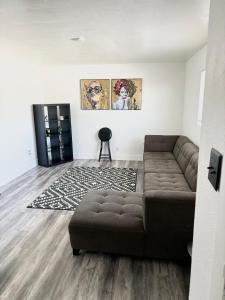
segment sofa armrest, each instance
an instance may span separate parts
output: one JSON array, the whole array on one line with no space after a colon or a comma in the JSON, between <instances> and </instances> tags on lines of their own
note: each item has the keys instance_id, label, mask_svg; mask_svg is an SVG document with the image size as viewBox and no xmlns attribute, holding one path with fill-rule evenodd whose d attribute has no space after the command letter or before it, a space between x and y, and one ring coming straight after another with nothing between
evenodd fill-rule
<instances>
[{"instance_id":1,"label":"sofa armrest","mask_svg":"<svg viewBox=\"0 0 225 300\"><path fill-rule=\"evenodd\" d=\"M180 232L185 230L186 231L192 231L194 222L195 201L196 193L194 192L170 191L150 191L144 193L143 201L144 217L144 227L146 231L172 231Z\"/></svg>"},{"instance_id":2,"label":"sofa armrest","mask_svg":"<svg viewBox=\"0 0 225 300\"><path fill-rule=\"evenodd\" d=\"M172 152L178 137L180 136L176 135L147 135L145 136L144 145L144 152Z\"/></svg>"}]
</instances>

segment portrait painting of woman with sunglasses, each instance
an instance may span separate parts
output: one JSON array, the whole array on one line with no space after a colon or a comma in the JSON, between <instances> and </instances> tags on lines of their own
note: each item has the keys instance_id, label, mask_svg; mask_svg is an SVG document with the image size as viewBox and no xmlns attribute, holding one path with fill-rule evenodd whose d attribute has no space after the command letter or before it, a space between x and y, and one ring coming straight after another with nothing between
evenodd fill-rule
<instances>
[{"instance_id":1,"label":"portrait painting of woman with sunglasses","mask_svg":"<svg viewBox=\"0 0 225 300\"><path fill-rule=\"evenodd\" d=\"M96 79L94 80L81 80L81 103L82 109L87 110L106 110L110 108L109 93L109 80L107 80L103 79L103 80Z\"/></svg>"}]
</instances>

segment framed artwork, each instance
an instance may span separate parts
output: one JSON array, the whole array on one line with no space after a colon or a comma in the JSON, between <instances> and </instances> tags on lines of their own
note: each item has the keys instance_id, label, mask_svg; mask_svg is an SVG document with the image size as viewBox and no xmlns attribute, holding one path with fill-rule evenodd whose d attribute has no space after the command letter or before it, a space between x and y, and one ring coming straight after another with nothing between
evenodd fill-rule
<instances>
[{"instance_id":1,"label":"framed artwork","mask_svg":"<svg viewBox=\"0 0 225 300\"><path fill-rule=\"evenodd\" d=\"M112 79L111 82L111 108L114 110L140 110L141 108L142 85L142 79Z\"/></svg>"},{"instance_id":2,"label":"framed artwork","mask_svg":"<svg viewBox=\"0 0 225 300\"><path fill-rule=\"evenodd\" d=\"M82 110L109 110L110 108L110 84L109 79L82 79L81 78L80 83L80 84L81 106Z\"/></svg>"}]
</instances>

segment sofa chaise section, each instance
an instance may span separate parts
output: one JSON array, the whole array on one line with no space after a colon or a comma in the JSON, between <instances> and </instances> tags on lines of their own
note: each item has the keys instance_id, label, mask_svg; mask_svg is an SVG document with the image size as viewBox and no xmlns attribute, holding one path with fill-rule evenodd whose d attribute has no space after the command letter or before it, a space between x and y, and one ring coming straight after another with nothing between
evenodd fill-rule
<instances>
[{"instance_id":1,"label":"sofa chaise section","mask_svg":"<svg viewBox=\"0 0 225 300\"><path fill-rule=\"evenodd\" d=\"M71 220L69 226L70 239L72 247L75 251L75 254L80 249L110 253L115 253L142 256L143 254L144 229L143 222L143 203L142 199L143 195L141 193L106 191L89 191L84 200L80 203Z\"/></svg>"}]
</instances>

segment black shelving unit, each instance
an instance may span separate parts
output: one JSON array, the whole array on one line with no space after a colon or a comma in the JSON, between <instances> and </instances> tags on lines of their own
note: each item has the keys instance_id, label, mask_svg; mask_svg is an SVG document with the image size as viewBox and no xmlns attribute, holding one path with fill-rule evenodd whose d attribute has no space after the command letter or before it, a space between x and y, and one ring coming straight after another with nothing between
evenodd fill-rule
<instances>
[{"instance_id":1,"label":"black shelving unit","mask_svg":"<svg viewBox=\"0 0 225 300\"><path fill-rule=\"evenodd\" d=\"M70 104L34 104L33 107L34 120L36 137L36 141L38 161L39 165L48 167L57 164L72 161L73 159L72 136L71 125Z\"/></svg>"}]
</instances>

